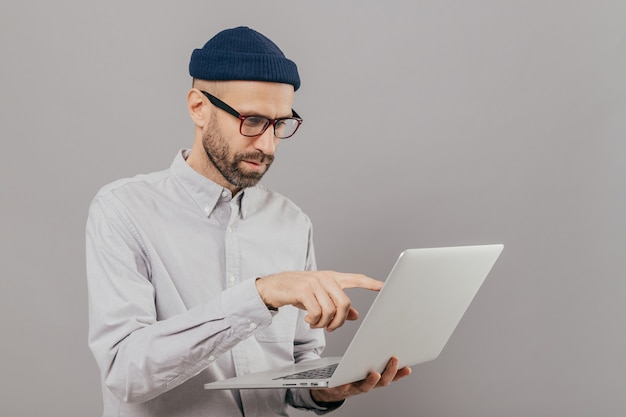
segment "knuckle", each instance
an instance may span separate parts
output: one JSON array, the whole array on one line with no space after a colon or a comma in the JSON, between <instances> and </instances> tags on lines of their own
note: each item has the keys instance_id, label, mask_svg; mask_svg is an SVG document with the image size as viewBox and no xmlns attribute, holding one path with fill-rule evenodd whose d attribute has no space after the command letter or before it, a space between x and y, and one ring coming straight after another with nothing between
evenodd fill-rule
<instances>
[{"instance_id":1,"label":"knuckle","mask_svg":"<svg viewBox=\"0 0 626 417\"><path fill-rule=\"evenodd\" d=\"M325 270L323 271L319 271L318 278L325 281L332 279L332 275L331 271Z\"/></svg>"},{"instance_id":2,"label":"knuckle","mask_svg":"<svg viewBox=\"0 0 626 417\"><path fill-rule=\"evenodd\" d=\"M320 321L318 320L320 319L322 314L322 310L317 306L312 306L314 307L311 307L307 310L310 317L316 321Z\"/></svg>"},{"instance_id":3,"label":"knuckle","mask_svg":"<svg viewBox=\"0 0 626 417\"><path fill-rule=\"evenodd\" d=\"M321 318L322 313L320 309L316 307L310 307L308 310L309 316L312 318L319 320L320 316Z\"/></svg>"},{"instance_id":4,"label":"knuckle","mask_svg":"<svg viewBox=\"0 0 626 417\"><path fill-rule=\"evenodd\" d=\"M342 310L348 310L351 306L351 302L349 298L345 297L346 298L342 298L335 301L335 306L336 304L337 309Z\"/></svg>"}]
</instances>

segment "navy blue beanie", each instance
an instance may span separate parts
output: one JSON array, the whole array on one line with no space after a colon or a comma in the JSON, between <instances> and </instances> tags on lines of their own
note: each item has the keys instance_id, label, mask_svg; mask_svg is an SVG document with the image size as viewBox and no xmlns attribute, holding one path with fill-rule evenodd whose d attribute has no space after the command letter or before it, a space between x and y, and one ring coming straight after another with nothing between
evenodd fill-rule
<instances>
[{"instance_id":1,"label":"navy blue beanie","mask_svg":"<svg viewBox=\"0 0 626 417\"><path fill-rule=\"evenodd\" d=\"M195 49L192 54L189 66L190 75L194 78L214 81L221 80L225 81L230 80L265 81L292 84L295 92L301 86L296 64L285 56L275 43L260 33L244 26L221 31L207 42L202 49Z\"/></svg>"}]
</instances>

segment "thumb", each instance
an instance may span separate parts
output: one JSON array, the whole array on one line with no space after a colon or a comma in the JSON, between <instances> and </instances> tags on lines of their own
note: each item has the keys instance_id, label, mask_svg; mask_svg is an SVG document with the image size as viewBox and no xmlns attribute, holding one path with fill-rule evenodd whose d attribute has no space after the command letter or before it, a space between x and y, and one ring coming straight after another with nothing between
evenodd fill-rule
<instances>
[{"instance_id":1,"label":"thumb","mask_svg":"<svg viewBox=\"0 0 626 417\"><path fill-rule=\"evenodd\" d=\"M359 314L357 310L352 307L350 307L350 309L347 315L346 319L352 321L356 320L359 318Z\"/></svg>"}]
</instances>

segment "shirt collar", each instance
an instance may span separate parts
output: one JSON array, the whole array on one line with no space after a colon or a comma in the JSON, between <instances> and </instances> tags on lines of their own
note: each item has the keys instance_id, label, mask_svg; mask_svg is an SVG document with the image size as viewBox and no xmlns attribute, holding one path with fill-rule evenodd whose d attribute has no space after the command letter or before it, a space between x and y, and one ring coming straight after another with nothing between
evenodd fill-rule
<instances>
[{"instance_id":1,"label":"shirt collar","mask_svg":"<svg viewBox=\"0 0 626 417\"><path fill-rule=\"evenodd\" d=\"M205 217L210 216L218 202L220 198L236 200L239 210L240 217L244 219L258 198L258 194L255 189L257 187L246 188L240 191L236 196L232 197L230 190L221 186L194 170L185 160L189 154L190 150L184 149L178 152L171 166L171 171L195 202Z\"/></svg>"}]
</instances>

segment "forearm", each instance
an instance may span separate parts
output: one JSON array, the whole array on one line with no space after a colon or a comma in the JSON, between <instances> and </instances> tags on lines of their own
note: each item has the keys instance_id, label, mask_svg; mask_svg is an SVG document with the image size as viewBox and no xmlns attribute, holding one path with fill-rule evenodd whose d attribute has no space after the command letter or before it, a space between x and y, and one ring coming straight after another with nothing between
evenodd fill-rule
<instances>
[{"instance_id":1,"label":"forearm","mask_svg":"<svg viewBox=\"0 0 626 417\"><path fill-rule=\"evenodd\" d=\"M245 282L238 286L226 291L213 300L167 320L139 324L139 320L119 320L117 325L111 323L111 314L106 317L91 317L90 345L102 372L105 384L119 398L128 402L143 402L177 386L206 368L221 354L227 351L257 330L266 327L271 321L271 316L254 291L253 283ZM256 323L252 328L249 323Z\"/></svg>"}]
</instances>

